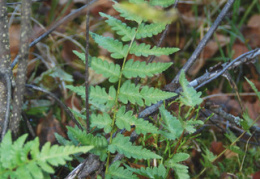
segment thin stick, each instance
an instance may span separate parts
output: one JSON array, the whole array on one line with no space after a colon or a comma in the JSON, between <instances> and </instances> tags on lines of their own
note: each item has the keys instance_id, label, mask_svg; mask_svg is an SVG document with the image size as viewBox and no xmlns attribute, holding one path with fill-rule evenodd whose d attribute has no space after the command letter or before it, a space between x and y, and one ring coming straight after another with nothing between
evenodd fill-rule
<instances>
[{"instance_id":1,"label":"thin stick","mask_svg":"<svg viewBox=\"0 0 260 179\"><path fill-rule=\"evenodd\" d=\"M90 117L89 112L90 114L89 105L89 70L88 66L89 58L88 59L89 55L89 10L88 8L86 15L86 41L85 58L85 89L86 103L85 101L86 115L86 130L88 134L90 131ZM86 0L86 4L89 4L89 0Z\"/></svg>"}]
</instances>

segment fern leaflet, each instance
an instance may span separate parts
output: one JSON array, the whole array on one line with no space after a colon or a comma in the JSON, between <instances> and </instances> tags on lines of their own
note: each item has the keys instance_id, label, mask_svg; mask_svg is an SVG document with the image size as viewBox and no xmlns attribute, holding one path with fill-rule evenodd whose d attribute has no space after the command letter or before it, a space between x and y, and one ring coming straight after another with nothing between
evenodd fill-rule
<instances>
[{"instance_id":1,"label":"fern leaflet","mask_svg":"<svg viewBox=\"0 0 260 179\"><path fill-rule=\"evenodd\" d=\"M151 46L147 44L143 43L142 43L139 45L138 46L136 42L134 42L130 50L130 53L135 55L138 56L143 56L148 57L150 55L160 56L163 55L168 55L178 51L180 49L176 48L162 48L154 46L152 49Z\"/></svg>"},{"instance_id":2,"label":"fern leaflet","mask_svg":"<svg viewBox=\"0 0 260 179\"><path fill-rule=\"evenodd\" d=\"M111 132L112 128L111 126L112 120L108 114L107 113L103 113L103 115L99 114L98 115L92 114L90 118L91 120L91 127L96 127L102 129L104 128L104 131L107 133Z\"/></svg>"},{"instance_id":3,"label":"fern leaflet","mask_svg":"<svg viewBox=\"0 0 260 179\"><path fill-rule=\"evenodd\" d=\"M149 37L153 37L151 36L156 35L160 33L165 29L166 23L158 23L146 24L143 23L138 27L138 31L136 35L136 39L139 39Z\"/></svg>"},{"instance_id":4,"label":"fern leaflet","mask_svg":"<svg viewBox=\"0 0 260 179\"><path fill-rule=\"evenodd\" d=\"M158 133L158 128L156 127L152 124L145 120L141 118L138 118L134 116L132 111L129 111L125 113L125 108L123 105L118 111L116 115L116 124L119 129L123 129L124 128L129 131L131 130L131 125L135 125L135 129L137 134L143 133L141 134L152 133Z\"/></svg>"},{"instance_id":5,"label":"fern leaflet","mask_svg":"<svg viewBox=\"0 0 260 179\"><path fill-rule=\"evenodd\" d=\"M107 149L108 143L105 137L101 136L93 136L93 134L89 133L87 135L86 131L83 131L81 130L77 127L72 128L67 126L68 131L68 135L71 141L74 141L74 145L84 145L88 146L90 145L95 147L89 152L97 155L99 155L101 160L103 161L106 159L107 155Z\"/></svg>"},{"instance_id":6,"label":"fern leaflet","mask_svg":"<svg viewBox=\"0 0 260 179\"><path fill-rule=\"evenodd\" d=\"M148 106L149 106L154 103L158 103L156 102L167 99L177 95L176 93L162 91L162 90L156 88L145 86L144 86L141 91L140 93L144 99L145 100L145 104Z\"/></svg>"},{"instance_id":7,"label":"fern leaflet","mask_svg":"<svg viewBox=\"0 0 260 179\"><path fill-rule=\"evenodd\" d=\"M164 125L163 123L164 130L159 132L167 138L173 140L180 137L183 131L183 128L181 122L175 117L170 114L164 107L165 106L162 106L159 108L161 116L164 122Z\"/></svg>"},{"instance_id":8,"label":"fern leaflet","mask_svg":"<svg viewBox=\"0 0 260 179\"><path fill-rule=\"evenodd\" d=\"M147 76L150 77L151 77L156 74L158 74L167 69L173 64L171 63L152 63L146 64L146 62L135 61L134 63L133 59L131 59L127 61L123 70L123 74L126 78L139 77L143 78Z\"/></svg>"},{"instance_id":9,"label":"fern leaflet","mask_svg":"<svg viewBox=\"0 0 260 179\"><path fill-rule=\"evenodd\" d=\"M111 16L100 12L99 14L103 17L105 17L109 19L105 21L111 26L112 30L116 31L117 34L122 36L122 41L128 41L132 40L132 39L134 36L136 32L136 28L131 28L124 23L117 19Z\"/></svg>"},{"instance_id":10,"label":"fern leaflet","mask_svg":"<svg viewBox=\"0 0 260 179\"><path fill-rule=\"evenodd\" d=\"M162 158L158 155L140 146L133 146L131 142L129 141L130 139L130 137L124 137L124 136L120 134L116 134L118 135L113 139L112 138L112 143L109 145L108 150L112 153L119 152L119 153L124 155L129 158L134 157L132 158L141 159L158 159Z\"/></svg>"},{"instance_id":11,"label":"fern leaflet","mask_svg":"<svg viewBox=\"0 0 260 179\"><path fill-rule=\"evenodd\" d=\"M108 94L105 90L105 88L101 88L100 86L94 86L96 87L91 86L90 89L90 103L94 102L97 103L102 104L106 104L107 107L112 108L114 106L116 95L116 91L114 87L112 85L109 89L109 93Z\"/></svg>"},{"instance_id":12,"label":"fern leaflet","mask_svg":"<svg viewBox=\"0 0 260 179\"><path fill-rule=\"evenodd\" d=\"M106 175L106 179L138 179L138 177L132 173L132 172L128 170L123 168L124 167L120 167L120 162L118 161L114 163L109 167L108 172Z\"/></svg>"},{"instance_id":13,"label":"fern leaflet","mask_svg":"<svg viewBox=\"0 0 260 179\"><path fill-rule=\"evenodd\" d=\"M201 104L203 100L200 97L202 93L200 92L198 92L193 88L189 86L189 83L185 77L185 74L183 70L182 70L180 75L180 79L179 80L181 85L183 89L183 93L182 91L181 94L180 99L183 104L187 106L194 107Z\"/></svg>"},{"instance_id":14,"label":"fern leaflet","mask_svg":"<svg viewBox=\"0 0 260 179\"><path fill-rule=\"evenodd\" d=\"M180 162L187 160L189 157L189 155L185 153L178 153L176 154L172 157L172 159L167 160L165 163L167 167L172 168L174 169L175 173L179 179L189 179L190 177L188 173L188 167L184 165L177 163Z\"/></svg>"},{"instance_id":15,"label":"fern leaflet","mask_svg":"<svg viewBox=\"0 0 260 179\"><path fill-rule=\"evenodd\" d=\"M110 63L105 60L99 59L101 58L92 57L91 63L90 65L93 70L95 70L96 73L101 74L108 78L111 83L114 83L118 81L120 73L120 66L118 64Z\"/></svg>"},{"instance_id":16,"label":"fern leaflet","mask_svg":"<svg viewBox=\"0 0 260 179\"><path fill-rule=\"evenodd\" d=\"M104 48L110 52L111 52L111 57L115 58L116 59L121 59L125 57L127 53L127 51L129 47L128 45L123 46L123 43L119 41L109 37L104 37L96 34L92 32L90 32L91 37L95 40L95 42L99 44L100 46Z\"/></svg>"},{"instance_id":17,"label":"fern leaflet","mask_svg":"<svg viewBox=\"0 0 260 179\"><path fill-rule=\"evenodd\" d=\"M121 86L119 95L119 99L125 104L129 101L133 104L137 103L138 105L143 106L144 104L142 99L142 95L139 92L140 85L134 86L136 85L132 84L129 80L125 82L123 82L125 83Z\"/></svg>"},{"instance_id":18,"label":"fern leaflet","mask_svg":"<svg viewBox=\"0 0 260 179\"><path fill-rule=\"evenodd\" d=\"M148 168L141 167L140 169L132 168L128 166L127 165L127 169L139 175L146 177L150 179L163 179L167 178L167 172L165 167L161 164L160 163L158 167L152 167L154 168L146 167Z\"/></svg>"}]
</instances>

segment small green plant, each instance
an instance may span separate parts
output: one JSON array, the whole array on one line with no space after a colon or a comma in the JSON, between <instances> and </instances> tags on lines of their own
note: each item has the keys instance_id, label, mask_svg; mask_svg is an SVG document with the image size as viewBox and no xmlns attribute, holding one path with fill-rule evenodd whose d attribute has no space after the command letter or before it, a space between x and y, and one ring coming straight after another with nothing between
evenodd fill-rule
<instances>
[{"instance_id":1,"label":"small green plant","mask_svg":"<svg viewBox=\"0 0 260 179\"><path fill-rule=\"evenodd\" d=\"M56 145L50 146L52 145L48 142L43 146L41 150L39 149L40 147L39 138L35 138L34 140L24 143L28 135L26 134L21 136L14 142L12 141L11 132L9 131L5 136L1 143L0 148L0 179L17 178L23 178L30 179L37 178L41 179L46 178L50 178L48 174L52 174L56 171L52 168L58 166L63 165L68 161L72 160L72 157L70 155L78 153L85 153L92 149L92 146L86 146L76 147L73 145L60 146Z\"/></svg>"},{"instance_id":2,"label":"small green plant","mask_svg":"<svg viewBox=\"0 0 260 179\"><path fill-rule=\"evenodd\" d=\"M195 130L194 126L204 124L196 118L186 119L193 114L194 110L198 112L197 107L202 101L200 97L201 93L197 93L191 86L190 88L183 71L180 79L180 83L183 88L179 102L180 106L185 105L190 109L183 118L179 115L178 117L173 116L170 112L165 109L164 105L160 106L161 122L157 126L141 118L137 118L132 110L126 110L126 105L130 103L133 108L148 106L163 100L176 96L177 94L146 86L136 85L130 79L137 77L141 78L150 77L164 71L172 65L172 63L149 63L136 61L133 59L126 60L129 55L142 56L147 57L151 55L159 56L172 54L180 49L176 48L168 48L152 47L147 44L138 42L137 40L143 38L151 37L163 31L165 27L170 20L174 20L177 16L168 17L168 13L175 14L171 11L166 13L158 10L152 6L161 6L166 7L172 4L173 0L155 1L131 0L126 4L120 4L116 2L113 6L115 10L119 12L121 16L135 24L135 27L131 27L119 20L107 14L100 13L101 16L107 18L106 21L111 27L122 38L117 40L113 38L101 36L92 32L90 33L95 42L110 52L112 58L122 60L122 65L108 62L96 57L90 57L91 60L89 65L92 69L108 78L109 82L112 83L108 90L99 86L91 86L89 95L92 112L90 117L92 129L103 129L104 133L99 133L99 137L95 137L92 133L87 134L86 131L81 131L77 128L68 127L69 141L60 136L56 135L59 142L63 144L86 145L91 145L95 148L89 152L100 156L100 160L106 160L106 178L137 178L136 174L152 178L166 178L172 168L178 178L189 178L188 167L178 163L190 158L188 154L179 152L181 147L186 141L182 141L184 132L193 133ZM130 142L131 138L115 132L120 129L130 131L133 125L137 134L142 134L144 138L150 134L155 135L159 142L164 148L153 151L142 146L136 145ZM149 167L149 160L154 159L158 160L159 166L136 169L131 168L125 164L123 168L118 161L109 166L113 153L123 154L126 158L147 161ZM67 88L78 94L85 100L85 88L82 86L77 86L67 85ZM81 60L85 61L85 54L73 51ZM85 115L73 110L75 116L86 119ZM103 135L110 134L109 142ZM158 126L164 127L159 130ZM176 148L170 146L177 145ZM164 22L160 19L166 19ZM141 11L140 7L145 10Z\"/></svg>"}]
</instances>

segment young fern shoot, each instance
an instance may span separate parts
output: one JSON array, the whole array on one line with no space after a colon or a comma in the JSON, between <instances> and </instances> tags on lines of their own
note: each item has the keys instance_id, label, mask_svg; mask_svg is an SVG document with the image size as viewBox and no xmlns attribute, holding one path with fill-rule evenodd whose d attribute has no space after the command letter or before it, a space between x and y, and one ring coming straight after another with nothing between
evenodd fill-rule
<instances>
[{"instance_id":1,"label":"young fern shoot","mask_svg":"<svg viewBox=\"0 0 260 179\"><path fill-rule=\"evenodd\" d=\"M169 55L178 51L178 48L169 48L152 47L148 44L138 42L137 40L143 38L151 37L162 32L167 24L177 18L173 10L166 12L158 10L153 6L159 6L166 7L172 4L173 0L152 1L136 0L130 0L128 4L114 2L113 8L120 13L118 14L127 20L131 21L137 26L133 27L128 26L127 24L116 18L104 13L99 14L105 18L107 23L121 38L117 39L101 36L93 32L89 33L96 43L111 53L111 57L123 61L121 66L114 63L109 63L97 57L91 57L90 66L96 72L108 78L110 83L117 83L117 89L112 84L107 92L105 88L98 86L90 87L90 103L95 110L93 110L90 119L92 128L103 129L105 134L111 134L108 143L102 145L100 152L96 152L97 155L101 155L105 147L108 155L103 154L102 161L106 157L107 161L106 166L106 176L113 178L123 178L126 173L133 178L136 178L129 169L123 169L118 163L114 164L109 167L110 163L111 153L119 153L128 158L143 159L147 160L152 159L161 159L162 157L149 150L142 147L133 145L129 140L130 138L118 133L113 139L116 129L125 129L129 132L134 124L137 134L146 134L148 133L159 134L158 128L151 123L135 116L132 111L126 111L125 105L129 103L140 107L149 106L159 101L167 99L176 95L175 93L163 91L152 87L136 85L130 79L140 77L140 78L151 77L164 71L172 65L172 62L164 63L158 62L149 64L131 59L127 60L129 55L149 57L151 55L158 56L165 55ZM84 87L76 87L69 85L67 87L81 96L83 100L85 96L84 91ZM74 52L78 57L84 61L84 53ZM96 146L94 141L91 145L95 148L89 152L95 152ZM74 112L78 117L84 118L84 115ZM140 14L140 7L145 9L146 12ZM170 18L169 13L172 15Z\"/></svg>"}]
</instances>

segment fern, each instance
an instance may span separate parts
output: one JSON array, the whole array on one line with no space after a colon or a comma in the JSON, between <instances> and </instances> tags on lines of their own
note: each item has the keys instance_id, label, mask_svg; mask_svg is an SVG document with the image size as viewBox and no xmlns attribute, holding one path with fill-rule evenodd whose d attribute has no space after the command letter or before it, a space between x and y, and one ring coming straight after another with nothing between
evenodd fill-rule
<instances>
[{"instance_id":1,"label":"fern","mask_svg":"<svg viewBox=\"0 0 260 179\"><path fill-rule=\"evenodd\" d=\"M21 136L14 142L12 142L11 132L10 131L6 133L0 146L0 176L2 179L13 178L24 178L28 179L39 178L39 179L44 178L45 173L49 174L54 173L53 167L63 165L68 161L72 160L72 157L70 155L78 153L83 153L87 152L93 148L92 146L85 147L65 146L59 146L55 145L51 146L49 142L44 145L40 151L40 145L38 137L31 141L24 143L28 135L26 134Z\"/></svg>"},{"instance_id":2,"label":"fern","mask_svg":"<svg viewBox=\"0 0 260 179\"><path fill-rule=\"evenodd\" d=\"M106 179L111 179L109 178L114 179L137 179L139 178L135 175L132 174L134 173L129 170L125 169L122 167L120 167L120 162L118 161L114 163L109 167L108 172L106 176Z\"/></svg>"},{"instance_id":3,"label":"fern","mask_svg":"<svg viewBox=\"0 0 260 179\"><path fill-rule=\"evenodd\" d=\"M91 116L91 127L96 127L102 129L104 128L104 131L107 133L111 132L112 128L111 126L112 120L108 114L107 113L103 113L103 115L99 115L101 114L97 115L93 114Z\"/></svg>"},{"instance_id":4,"label":"fern","mask_svg":"<svg viewBox=\"0 0 260 179\"><path fill-rule=\"evenodd\" d=\"M187 106L194 107L201 104L203 100L200 97L202 93L200 92L198 92L193 88L189 86L189 83L185 77L184 71L181 71L180 78L179 80L181 85L183 89L183 92L181 92L181 95L180 99L183 104Z\"/></svg>"},{"instance_id":5,"label":"fern","mask_svg":"<svg viewBox=\"0 0 260 179\"><path fill-rule=\"evenodd\" d=\"M104 13L100 13L102 12L98 13L103 17L105 17L109 19L105 21L112 27L112 30L115 30L117 34L122 36L122 41L128 41L132 40L132 37L133 39L135 32L136 34L136 28L132 28L128 26L124 23L117 19L111 16Z\"/></svg>"},{"instance_id":6,"label":"fern","mask_svg":"<svg viewBox=\"0 0 260 179\"><path fill-rule=\"evenodd\" d=\"M146 64L146 62L134 62L133 59L127 60L130 54L137 56L148 56L153 55L158 56L165 55L169 55L180 50L177 48L168 48L152 47L148 44L142 43L138 45L137 39L149 37L161 33L169 21L177 17L172 15L172 11L165 12L150 5L147 1L141 0L130 0L131 3L124 3L120 4L116 2L113 6L116 11L127 20L134 21L131 27L125 23L109 15L100 12L100 15L105 18L107 23L121 38L117 39L101 36L92 32L90 34L94 41L109 52L114 59L123 59L121 70L119 64L111 63L95 57L91 57L90 66L96 72L107 77L109 82L118 84L117 88L111 85L108 90L99 86L91 86L89 95L91 107L95 107L100 111L93 110L90 118L91 128L103 129L105 136L108 132L110 136L109 144L104 137L96 137L90 133L88 134L75 128L68 127L68 137L74 145L91 145L95 147L90 152L99 156L103 160L107 159L106 178L138 178L130 170L120 166L120 163L116 162L109 167L110 153L114 153L118 152L128 158L141 159L161 159L162 157L149 150L142 147L133 145L130 141L130 137L126 137L119 133L115 136L116 129L125 129L129 132L134 127L136 133L145 135L149 133L156 134L161 133L155 125L141 118L137 118L132 110L126 111L125 104L129 103L140 106L149 106L160 101L176 96L176 94L151 87L138 85L133 84L130 79L136 77L151 77L164 71L172 65L172 63L156 63ZM165 125L166 129L163 134L173 140L177 138L183 130L180 122L176 119L171 122L172 117L168 118L170 114L166 114ZM158 167L150 168L141 171L144 176L150 176L164 178L167 176L166 170L162 164ZM68 88L75 92L85 100L85 92L84 87L76 87L68 86ZM63 144L70 142L58 135L57 139ZM86 55L74 52L84 62ZM141 12L140 9L146 8L147 12ZM81 117L81 113L76 113L77 117ZM169 18L167 12L171 14ZM166 113L166 109L162 112ZM174 137L170 136L174 133Z\"/></svg>"},{"instance_id":7,"label":"fern","mask_svg":"<svg viewBox=\"0 0 260 179\"><path fill-rule=\"evenodd\" d=\"M126 45L124 46L122 42L119 41L109 37L106 37L100 36L96 34L91 32L90 34L91 36L95 41L97 43L101 46L106 49L110 52L111 52L111 57L115 58L116 59L121 59L125 57L127 55L128 45Z\"/></svg>"},{"instance_id":8,"label":"fern","mask_svg":"<svg viewBox=\"0 0 260 179\"><path fill-rule=\"evenodd\" d=\"M190 177L188 173L188 167L184 165L178 163L186 160L189 158L189 155L185 153L178 153L176 154L170 159L165 162L166 166L170 168L173 168L177 177L180 179L189 179Z\"/></svg>"},{"instance_id":9,"label":"fern","mask_svg":"<svg viewBox=\"0 0 260 179\"><path fill-rule=\"evenodd\" d=\"M131 157L138 159L158 159L162 158L158 155L140 146L133 146L131 142L129 141L130 139L130 137L124 137L124 136L120 134L116 134L118 135L112 140L112 143L108 146L108 150L112 153L119 152L119 153L124 155L128 158L132 158Z\"/></svg>"},{"instance_id":10,"label":"fern","mask_svg":"<svg viewBox=\"0 0 260 179\"><path fill-rule=\"evenodd\" d=\"M143 78L147 76L150 77L151 77L156 74L158 74L164 71L169 68L172 64L173 63L152 63L146 64L146 62L135 61L134 63L133 59L131 59L127 61L123 70L123 74L126 78L139 77Z\"/></svg>"},{"instance_id":11,"label":"fern","mask_svg":"<svg viewBox=\"0 0 260 179\"><path fill-rule=\"evenodd\" d=\"M110 79L108 80L112 83L114 83L118 81L120 73L120 66L116 64L112 63L109 63L105 60L99 59L101 58L92 57L91 64L92 65L90 65L93 70L95 70L96 73L101 74L106 77Z\"/></svg>"},{"instance_id":12,"label":"fern","mask_svg":"<svg viewBox=\"0 0 260 179\"><path fill-rule=\"evenodd\" d=\"M141 23L138 29L138 31L136 35L136 39L146 38L147 37L151 37L160 33L165 29L166 25L166 23L158 23L146 24L142 23L142 25Z\"/></svg>"},{"instance_id":13,"label":"fern","mask_svg":"<svg viewBox=\"0 0 260 179\"><path fill-rule=\"evenodd\" d=\"M164 106L159 107L160 113L164 123L163 126L164 126L164 130L160 131L161 134L165 136L165 137L169 139L174 140L179 137L180 137L183 131L184 130L180 121L175 117L170 114L164 107Z\"/></svg>"},{"instance_id":14,"label":"fern","mask_svg":"<svg viewBox=\"0 0 260 179\"><path fill-rule=\"evenodd\" d=\"M139 169L131 168L127 166L127 169L139 175L146 177L150 179L163 179L167 178L167 172L165 167L161 164L160 163L158 167L154 167L152 168L148 167L146 168L142 167Z\"/></svg>"},{"instance_id":15,"label":"fern","mask_svg":"<svg viewBox=\"0 0 260 179\"><path fill-rule=\"evenodd\" d=\"M156 127L147 121L143 120L142 118L138 118L134 116L132 111L129 111L125 113L125 107L121 107L118 111L116 115L116 124L119 129L123 129L124 128L129 131L131 130L131 126L134 125L137 134L144 133L142 134L150 133L154 133L154 134L158 133L158 131L157 127Z\"/></svg>"},{"instance_id":16,"label":"fern","mask_svg":"<svg viewBox=\"0 0 260 179\"><path fill-rule=\"evenodd\" d=\"M151 46L147 44L143 43L139 45L138 46L136 42L134 42L130 50L130 53L135 55L138 56L143 56L148 57L150 55L160 56L163 55L168 55L176 52L180 49L176 48L162 48L154 46L152 49Z\"/></svg>"},{"instance_id":17,"label":"fern","mask_svg":"<svg viewBox=\"0 0 260 179\"><path fill-rule=\"evenodd\" d=\"M121 103L127 104L129 100L132 104L136 104L136 102L139 106L143 106L144 104L143 99L142 101L142 96L139 91L140 87L140 85L134 86L136 85L130 82L131 81L127 81L121 86L120 90L119 99L123 102Z\"/></svg>"}]
</instances>

